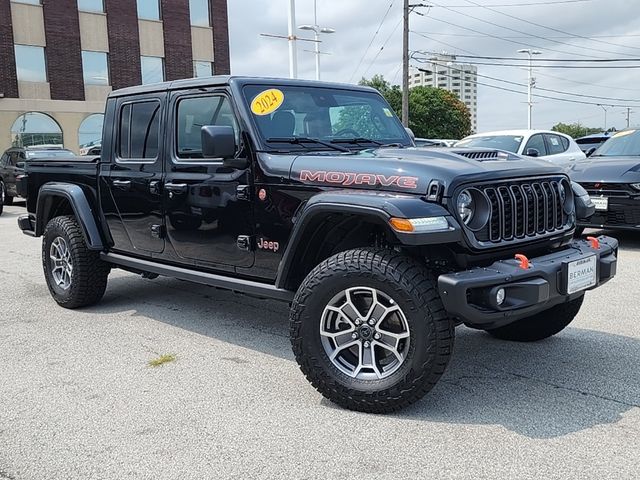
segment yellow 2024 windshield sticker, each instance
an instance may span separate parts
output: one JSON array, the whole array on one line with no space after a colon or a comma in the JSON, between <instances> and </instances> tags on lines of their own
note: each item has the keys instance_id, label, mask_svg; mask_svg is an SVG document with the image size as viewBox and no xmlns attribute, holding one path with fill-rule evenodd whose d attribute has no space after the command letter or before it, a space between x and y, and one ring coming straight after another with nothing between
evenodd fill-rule
<instances>
[{"instance_id":1,"label":"yellow 2024 windshield sticker","mask_svg":"<svg viewBox=\"0 0 640 480\"><path fill-rule=\"evenodd\" d=\"M258 94L251 102L251 110L255 115L259 115L261 116L270 114L277 110L284 102L284 96L283 92L277 89L268 89Z\"/></svg>"}]
</instances>

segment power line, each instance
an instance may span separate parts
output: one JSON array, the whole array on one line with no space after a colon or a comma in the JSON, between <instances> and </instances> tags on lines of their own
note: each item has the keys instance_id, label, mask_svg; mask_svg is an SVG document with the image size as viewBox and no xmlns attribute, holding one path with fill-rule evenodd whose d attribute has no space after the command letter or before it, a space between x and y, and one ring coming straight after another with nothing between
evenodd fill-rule
<instances>
[{"instance_id":1,"label":"power line","mask_svg":"<svg viewBox=\"0 0 640 480\"><path fill-rule=\"evenodd\" d=\"M486 5L489 7L515 7L530 6L553 5L563 4L582 3L591 1L593 0L558 0L554 1L548 1L523 3L505 4L500 4ZM475 5L453 5L449 8L471 8L475 7Z\"/></svg>"},{"instance_id":2,"label":"power line","mask_svg":"<svg viewBox=\"0 0 640 480\"><path fill-rule=\"evenodd\" d=\"M418 32L412 30L411 33L415 34L428 40L447 46L454 49L454 50L458 50L475 56L474 52L469 51L445 42L438 40L432 38L422 33ZM460 56L462 55L457 55Z\"/></svg>"},{"instance_id":3,"label":"power line","mask_svg":"<svg viewBox=\"0 0 640 480\"><path fill-rule=\"evenodd\" d=\"M444 36L462 37L471 38L481 38L485 36L483 35L465 34L461 33L439 32L428 32L433 35ZM640 37L640 34L619 34L615 35L595 35L588 37L584 37L591 40L601 38L613 38L636 37ZM529 35L516 35L514 36L504 36L501 38L508 39L522 39L533 38ZM556 36L549 36L545 38L552 39L570 39L576 37L573 35L560 35Z\"/></svg>"},{"instance_id":4,"label":"power line","mask_svg":"<svg viewBox=\"0 0 640 480\"><path fill-rule=\"evenodd\" d=\"M443 8L456 14L464 16L489 25L511 31L520 34L524 31L502 25L471 15L459 11L446 6L440 5L434 2L431 2L436 6ZM593 47L584 47L552 39L531 33L527 32L527 34L547 42L550 41L558 44L580 49L591 51L596 51L609 54L624 55L631 55L618 52L614 52ZM573 55L578 55L584 57L595 57L595 55L588 55L573 53ZM569 52L564 52L545 47L548 50L566 54ZM482 6L470 0L464 0L475 5ZM527 45L537 48L544 48L536 45ZM498 36L490 35L491 36L503 40L503 38ZM519 43L513 40L510 40L512 42ZM560 32L564 34L568 32ZM497 10L494 11L501 13ZM511 15L505 14L503 14L509 16Z\"/></svg>"},{"instance_id":5,"label":"power line","mask_svg":"<svg viewBox=\"0 0 640 480\"><path fill-rule=\"evenodd\" d=\"M627 62L636 61L640 61L640 57L634 58L623 59L619 58L597 59L573 59L567 58L561 59L539 58L532 58L532 61L537 62L566 62L599 63ZM458 57L491 60L511 60L522 61L522 57L503 57L491 56L469 55L465 55L459 54Z\"/></svg>"},{"instance_id":6,"label":"power line","mask_svg":"<svg viewBox=\"0 0 640 480\"><path fill-rule=\"evenodd\" d=\"M534 97L547 99L569 103L599 106L603 105L613 107L628 108L628 105L614 104L608 104L601 102L593 102L554 97L547 95L537 94L533 94ZM527 95L527 92L518 91L504 86L494 85L476 81L468 81L470 83L500 90L523 95ZM438 74L450 78L453 76L446 74ZM495 80L508 83L516 83L497 79ZM415 67L420 71L426 71L423 68ZM525 86L521 84L516 85Z\"/></svg>"},{"instance_id":7,"label":"power line","mask_svg":"<svg viewBox=\"0 0 640 480\"><path fill-rule=\"evenodd\" d=\"M380 31L385 21L395 2L395 0L392 0L380 23L360 60L357 65L349 79L349 83L350 83L362 64L372 45Z\"/></svg>"},{"instance_id":8,"label":"power line","mask_svg":"<svg viewBox=\"0 0 640 480\"><path fill-rule=\"evenodd\" d=\"M570 92L559 90L540 87L536 87L537 90L566 95L582 98L587 98L620 102L640 103L640 99L630 99L610 97L589 95ZM483 78L491 80L524 87L528 85L512 81L481 74L474 72L473 75ZM414 57L414 60L420 62L420 60ZM442 75L438 70L437 75ZM418 69L422 71L427 71L424 69ZM469 79L464 81L470 81ZM437 70L437 63L436 68Z\"/></svg>"},{"instance_id":9,"label":"power line","mask_svg":"<svg viewBox=\"0 0 640 480\"><path fill-rule=\"evenodd\" d=\"M536 68L563 69L613 69L611 70L620 69L636 69L640 68L640 65L554 65L550 64L548 65L536 65ZM465 64L474 65L482 65L496 67L516 67L523 68L527 66L525 64L503 63L493 63L474 61L466 61Z\"/></svg>"},{"instance_id":10,"label":"power line","mask_svg":"<svg viewBox=\"0 0 640 480\"><path fill-rule=\"evenodd\" d=\"M640 91L638 88L633 88L613 86L599 84L569 79L565 77L560 77L544 73L538 72L536 72L536 76L537 75L564 81L576 84L603 88L619 90L631 91L636 92Z\"/></svg>"},{"instance_id":11,"label":"power line","mask_svg":"<svg viewBox=\"0 0 640 480\"><path fill-rule=\"evenodd\" d=\"M363 76L367 76L366 75L375 62L386 46L404 19L401 17L389 36L378 51L363 74Z\"/></svg>"},{"instance_id":12,"label":"power line","mask_svg":"<svg viewBox=\"0 0 640 480\"><path fill-rule=\"evenodd\" d=\"M567 55L575 55L588 58L601 58L603 57L598 57L560 50L524 42L519 42L521 41L507 39L503 37L489 33L483 32L469 27L465 27L451 22L430 16L430 19L447 25L480 34L485 37L490 37L498 40L531 48L541 49L545 49L546 51L550 51ZM461 15L464 15L460 12L455 12Z\"/></svg>"},{"instance_id":13,"label":"power line","mask_svg":"<svg viewBox=\"0 0 640 480\"><path fill-rule=\"evenodd\" d=\"M504 16L513 19L551 31L567 35L573 35L574 37L589 40L595 42L629 49L640 50L640 48L636 47L619 44L602 40L591 40L587 37L577 34L573 34L569 32L551 27L518 17L501 11L486 5L482 5L472 0L465 0L466 2L490 11ZM602 49L597 51L603 51Z\"/></svg>"}]
</instances>

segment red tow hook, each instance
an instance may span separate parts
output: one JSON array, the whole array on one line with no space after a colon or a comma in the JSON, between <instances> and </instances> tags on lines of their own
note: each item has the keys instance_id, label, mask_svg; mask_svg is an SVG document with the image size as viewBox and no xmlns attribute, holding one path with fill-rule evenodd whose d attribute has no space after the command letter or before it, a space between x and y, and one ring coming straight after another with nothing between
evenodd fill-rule
<instances>
[{"instance_id":1,"label":"red tow hook","mask_svg":"<svg viewBox=\"0 0 640 480\"><path fill-rule=\"evenodd\" d=\"M590 236L586 238L590 243L591 247L596 250L600 248L600 244L599 239L595 237Z\"/></svg>"},{"instance_id":2,"label":"red tow hook","mask_svg":"<svg viewBox=\"0 0 640 480\"><path fill-rule=\"evenodd\" d=\"M530 262L528 258L523 254L515 254L515 259L519 261L519 267L522 269L526 270L530 268Z\"/></svg>"}]
</instances>

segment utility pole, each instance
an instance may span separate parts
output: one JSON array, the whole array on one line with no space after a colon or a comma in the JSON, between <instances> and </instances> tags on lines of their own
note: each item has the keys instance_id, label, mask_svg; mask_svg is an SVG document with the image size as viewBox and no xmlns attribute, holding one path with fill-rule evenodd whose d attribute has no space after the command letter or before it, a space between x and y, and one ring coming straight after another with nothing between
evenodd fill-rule
<instances>
[{"instance_id":1,"label":"utility pole","mask_svg":"<svg viewBox=\"0 0 640 480\"><path fill-rule=\"evenodd\" d=\"M404 0L403 7L403 70L402 93L402 122L405 127L408 127L409 123L409 15L410 13L409 0Z\"/></svg>"},{"instance_id":2,"label":"utility pole","mask_svg":"<svg viewBox=\"0 0 640 480\"><path fill-rule=\"evenodd\" d=\"M410 13L414 11L415 8L422 7L430 7L430 5L421 3L417 4L409 4L409 0L404 0L403 5L403 58L402 62L403 70L402 93L402 122L405 127L408 127L409 123L409 19ZM422 16L424 15L417 12L415 12Z\"/></svg>"},{"instance_id":3,"label":"utility pole","mask_svg":"<svg viewBox=\"0 0 640 480\"><path fill-rule=\"evenodd\" d=\"M537 50L525 49L520 49L516 53L527 54L529 58L528 71L528 130L532 129L532 110L533 106L532 95L532 90L535 85L535 79L533 76L532 55L539 55L543 52Z\"/></svg>"},{"instance_id":4,"label":"utility pole","mask_svg":"<svg viewBox=\"0 0 640 480\"><path fill-rule=\"evenodd\" d=\"M604 132L607 132L607 109L605 105L598 105L603 109L604 113Z\"/></svg>"},{"instance_id":5,"label":"utility pole","mask_svg":"<svg viewBox=\"0 0 640 480\"><path fill-rule=\"evenodd\" d=\"M627 107L626 120L627 124L627 128L630 128L630 123L631 111L631 107Z\"/></svg>"}]
</instances>

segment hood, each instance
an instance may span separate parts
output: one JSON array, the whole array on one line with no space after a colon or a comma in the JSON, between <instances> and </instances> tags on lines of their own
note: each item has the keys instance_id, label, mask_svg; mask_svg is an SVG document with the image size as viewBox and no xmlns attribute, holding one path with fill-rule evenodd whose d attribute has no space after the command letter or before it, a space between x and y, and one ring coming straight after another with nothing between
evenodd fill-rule
<instances>
[{"instance_id":1,"label":"hood","mask_svg":"<svg viewBox=\"0 0 640 480\"><path fill-rule=\"evenodd\" d=\"M332 152L318 152L295 156L290 166L289 179L309 185L344 187L410 193L425 194L430 183L435 180L445 187L445 196L452 185L468 181L481 181L532 176L561 174L564 170L545 161L512 155L477 159L459 155L448 149L429 150L413 148L381 148L361 151L353 154L336 154ZM278 163L281 170L283 166L281 158Z\"/></svg>"},{"instance_id":2,"label":"hood","mask_svg":"<svg viewBox=\"0 0 640 480\"><path fill-rule=\"evenodd\" d=\"M569 173L572 179L577 182L594 183L598 182L607 183L636 183L640 182L640 157L635 156L631 157L615 157L591 157L584 161L576 162L572 167Z\"/></svg>"}]
</instances>

